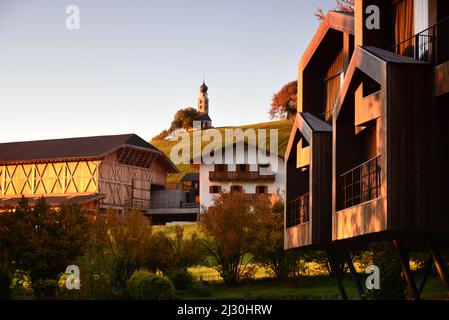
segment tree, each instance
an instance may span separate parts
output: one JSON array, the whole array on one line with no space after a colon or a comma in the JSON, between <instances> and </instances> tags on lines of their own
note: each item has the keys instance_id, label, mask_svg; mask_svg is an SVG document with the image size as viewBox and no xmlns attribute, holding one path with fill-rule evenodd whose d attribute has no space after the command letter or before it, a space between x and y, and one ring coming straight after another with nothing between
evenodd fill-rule
<instances>
[{"instance_id":1,"label":"tree","mask_svg":"<svg viewBox=\"0 0 449 320\"><path fill-rule=\"evenodd\" d=\"M297 110L297 80L288 83L281 88L278 92L273 95L271 106L269 110L269 114L271 119L276 119L274 118L283 119L289 119L293 118L296 114Z\"/></svg>"},{"instance_id":2,"label":"tree","mask_svg":"<svg viewBox=\"0 0 449 320\"><path fill-rule=\"evenodd\" d=\"M155 141L160 141L165 140L168 136L169 138L170 132L170 131L165 129L159 133L159 134L155 136L150 140Z\"/></svg>"},{"instance_id":3,"label":"tree","mask_svg":"<svg viewBox=\"0 0 449 320\"><path fill-rule=\"evenodd\" d=\"M184 228L180 226L176 226L175 231L175 236L171 238L160 232L153 235L148 248L144 251L148 254L147 261L163 272L168 274L177 271L186 271L189 267L200 264L205 258L204 250L196 233L192 234L191 239L184 239Z\"/></svg>"},{"instance_id":4,"label":"tree","mask_svg":"<svg viewBox=\"0 0 449 320\"><path fill-rule=\"evenodd\" d=\"M125 286L128 279L138 267L144 264L146 258L146 254L145 250L148 246L151 236L152 228L149 219L141 212L134 210L119 215L116 211L112 210L107 212L106 216L97 215L93 227L93 231L90 237L90 248L93 252L101 255L110 257L114 261L115 269L115 279L112 279L114 287L121 286Z\"/></svg>"},{"instance_id":5,"label":"tree","mask_svg":"<svg viewBox=\"0 0 449 320\"><path fill-rule=\"evenodd\" d=\"M84 212L79 205L71 203L63 204L58 211L50 207L43 198L39 199L34 207L29 206L28 201L23 197L19 202L15 212L0 215L0 243L6 253L8 268L13 269L21 269L29 272L35 292L40 292L36 284L51 280L56 280L60 274L64 272L67 266L75 263L76 259L83 254L87 238L88 222Z\"/></svg>"},{"instance_id":6,"label":"tree","mask_svg":"<svg viewBox=\"0 0 449 320\"><path fill-rule=\"evenodd\" d=\"M169 129L170 134L176 130L181 129L187 130L193 128L193 122L197 120L200 120L201 116L201 113L196 110L195 108L190 107L188 108L180 109L175 113L174 118Z\"/></svg>"},{"instance_id":7,"label":"tree","mask_svg":"<svg viewBox=\"0 0 449 320\"><path fill-rule=\"evenodd\" d=\"M252 205L258 201L251 201L245 194L234 192L236 193L222 193L215 199L214 204L205 211L200 224L207 238L202 241L206 250L213 260L212 265L219 273L226 284L233 284L239 281L243 277L248 270L248 265L251 260L249 257L253 239L253 233L255 220L254 218L257 213Z\"/></svg>"},{"instance_id":8,"label":"tree","mask_svg":"<svg viewBox=\"0 0 449 320\"><path fill-rule=\"evenodd\" d=\"M284 279L288 277L295 267L295 263L299 259L299 255L293 251L284 251L284 208L282 200L278 195L275 199L270 201L269 197L261 197L255 204L257 213L255 228L252 232L255 238L253 243L252 250L255 261L264 267L272 271L275 277L279 279Z\"/></svg>"},{"instance_id":9,"label":"tree","mask_svg":"<svg viewBox=\"0 0 449 320\"><path fill-rule=\"evenodd\" d=\"M354 0L336 0L336 7L333 9L337 11L348 12L354 12ZM314 13L314 14L318 20L324 20L325 16L324 12L321 8L317 7L315 12Z\"/></svg>"}]
</instances>

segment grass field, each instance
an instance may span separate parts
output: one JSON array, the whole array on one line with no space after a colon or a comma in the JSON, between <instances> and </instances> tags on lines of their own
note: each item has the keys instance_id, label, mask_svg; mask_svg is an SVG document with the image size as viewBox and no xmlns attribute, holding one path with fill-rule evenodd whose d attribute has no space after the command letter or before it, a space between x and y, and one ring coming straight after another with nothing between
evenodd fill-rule
<instances>
[{"instance_id":1,"label":"grass field","mask_svg":"<svg viewBox=\"0 0 449 320\"><path fill-rule=\"evenodd\" d=\"M282 299L286 298L291 299L339 299L339 293L336 284L335 279L326 272L321 266L309 262L307 265L308 274L295 279L284 281L278 281L271 278L269 272L262 267L258 267L254 279L248 282L232 286L228 286L224 284L218 272L214 268L203 266L196 266L188 269L197 281L209 283L204 290L194 291L188 291L180 294L179 298L184 299L234 299L255 298L260 299L267 298ZM435 274L428 279L422 295L422 299L448 299L444 286ZM356 288L349 274L344 276L344 284L350 299L358 299ZM189 224L184 226L184 236L190 238L192 234L196 233L201 237L201 231L198 224ZM155 232L163 232L169 236L173 236L175 231L176 226L153 226ZM359 278L364 279L366 276L362 271ZM416 274L414 279L419 279L420 275Z\"/></svg>"},{"instance_id":2,"label":"grass field","mask_svg":"<svg viewBox=\"0 0 449 320\"><path fill-rule=\"evenodd\" d=\"M232 286L228 286L221 283L213 283L208 285L205 290L201 291L184 292L179 295L179 299L293 299L310 300L323 299L327 300L340 299L339 292L333 277L326 275L324 276L309 276L287 281L278 281L271 279L260 279ZM429 278L422 295L422 299L427 300L436 300L447 299L447 295L441 282L437 277L434 276ZM343 282L349 299L355 300L359 299L354 283L349 275L345 275ZM362 280L365 275L361 274Z\"/></svg>"},{"instance_id":3,"label":"grass field","mask_svg":"<svg viewBox=\"0 0 449 320\"><path fill-rule=\"evenodd\" d=\"M278 120L280 121L275 121L232 127L225 127L213 128L219 130L224 139L226 129L237 129L239 128L243 130L250 129L258 130L259 129L264 129L268 130L273 129L278 129L278 151L281 156L285 154L293 123L292 121L284 120ZM194 173L198 171L188 164L181 164L177 166L180 172L176 174L171 174L168 178L168 182L171 183L177 182L187 173ZM151 141L151 143L169 157L171 150L179 141L164 140L162 141ZM190 133L190 150L194 149L191 146L193 145L192 133ZM202 142L202 147L206 146L209 142ZM269 132L267 132L267 145L269 142ZM191 158L198 155L193 155L193 151L191 152ZM208 130L204 130L203 133Z\"/></svg>"}]
</instances>

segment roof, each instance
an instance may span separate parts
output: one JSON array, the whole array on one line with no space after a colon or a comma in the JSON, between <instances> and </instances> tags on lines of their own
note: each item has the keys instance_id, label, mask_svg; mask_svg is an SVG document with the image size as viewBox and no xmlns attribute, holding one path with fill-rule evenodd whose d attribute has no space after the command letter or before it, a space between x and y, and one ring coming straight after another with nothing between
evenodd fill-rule
<instances>
[{"instance_id":1,"label":"roof","mask_svg":"<svg viewBox=\"0 0 449 320\"><path fill-rule=\"evenodd\" d=\"M313 134L332 134L332 126L322 120L311 114L307 112L298 112L295 118L295 120L290 136L286 151L284 157L286 159L290 158L290 154L295 142L297 132L298 130L307 142L311 143Z\"/></svg>"},{"instance_id":2,"label":"roof","mask_svg":"<svg viewBox=\"0 0 449 320\"><path fill-rule=\"evenodd\" d=\"M92 193L94 194L78 195L51 196L44 196L46 203L50 205L50 206L54 206L59 205L63 203L75 203L82 204L90 202L99 200L104 198L104 195L98 194ZM16 196L14 197L4 198L0 198L0 207L13 207L17 206L18 202L21 198L21 196ZM36 203L42 196L31 196L29 197L25 197L28 201L31 206L35 205Z\"/></svg>"},{"instance_id":3,"label":"roof","mask_svg":"<svg viewBox=\"0 0 449 320\"><path fill-rule=\"evenodd\" d=\"M176 168L172 162L158 149L135 134L125 134L121 135L98 136L60 139L18 142L0 143L0 164L13 163L17 163L70 160L75 159L99 159L110 153L124 146L133 147L146 150L155 153L160 154L165 160L169 162L169 166Z\"/></svg>"},{"instance_id":4,"label":"roof","mask_svg":"<svg viewBox=\"0 0 449 320\"><path fill-rule=\"evenodd\" d=\"M199 173L189 173L185 174L182 178L181 181L199 181Z\"/></svg>"},{"instance_id":5,"label":"roof","mask_svg":"<svg viewBox=\"0 0 449 320\"><path fill-rule=\"evenodd\" d=\"M318 118L307 112L303 112L301 113L300 113L302 117L307 123L312 130L312 131L317 132L332 132L332 126Z\"/></svg>"},{"instance_id":6,"label":"roof","mask_svg":"<svg viewBox=\"0 0 449 320\"><path fill-rule=\"evenodd\" d=\"M209 113L202 113L200 117L200 120L205 121L212 121L209 115L207 114Z\"/></svg>"},{"instance_id":7,"label":"roof","mask_svg":"<svg viewBox=\"0 0 449 320\"><path fill-rule=\"evenodd\" d=\"M396 54L396 53L379 48L371 46L364 46L363 49L383 60L387 62L393 63L404 64L429 64L428 62L422 61L417 60L412 58Z\"/></svg>"}]
</instances>

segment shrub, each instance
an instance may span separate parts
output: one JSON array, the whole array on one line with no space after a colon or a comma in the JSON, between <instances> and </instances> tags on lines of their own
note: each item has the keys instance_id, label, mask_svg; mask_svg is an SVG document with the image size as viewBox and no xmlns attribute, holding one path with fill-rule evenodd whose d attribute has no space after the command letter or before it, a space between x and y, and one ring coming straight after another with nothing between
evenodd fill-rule
<instances>
[{"instance_id":1,"label":"shrub","mask_svg":"<svg viewBox=\"0 0 449 320\"><path fill-rule=\"evenodd\" d=\"M146 272L141 272L133 275L128 281L128 286L129 294L132 299L139 300L166 300L173 299L175 295L175 290L173 285L171 281L166 277L158 276L158 275Z\"/></svg>"},{"instance_id":2,"label":"shrub","mask_svg":"<svg viewBox=\"0 0 449 320\"><path fill-rule=\"evenodd\" d=\"M367 298L375 300L402 300L406 298L406 282L401 276L402 269L396 253L391 244L386 242L382 243L381 242L371 245L371 260L373 264L379 267L380 271L380 289L376 289L367 291Z\"/></svg>"},{"instance_id":3,"label":"shrub","mask_svg":"<svg viewBox=\"0 0 449 320\"><path fill-rule=\"evenodd\" d=\"M46 279L44 280L38 280L33 283L33 290L38 297L42 299L52 299L56 297L56 295L58 287L58 281L57 281L53 279Z\"/></svg>"},{"instance_id":4,"label":"shrub","mask_svg":"<svg viewBox=\"0 0 449 320\"><path fill-rule=\"evenodd\" d=\"M180 269L182 270L177 270L167 275L173 284L176 290L185 290L189 289L195 285L195 281L192 275L186 270L184 270Z\"/></svg>"},{"instance_id":5,"label":"shrub","mask_svg":"<svg viewBox=\"0 0 449 320\"><path fill-rule=\"evenodd\" d=\"M11 279L9 274L6 269L1 266L0 267L0 300L8 300L10 296L10 291Z\"/></svg>"}]
</instances>

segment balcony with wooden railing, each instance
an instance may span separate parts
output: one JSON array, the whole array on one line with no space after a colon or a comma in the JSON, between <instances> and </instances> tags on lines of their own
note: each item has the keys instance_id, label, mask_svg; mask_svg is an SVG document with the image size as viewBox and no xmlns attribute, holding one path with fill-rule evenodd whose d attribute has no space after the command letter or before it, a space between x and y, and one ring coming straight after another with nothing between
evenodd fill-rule
<instances>
[{"instance_id":1,"label":"balcony with wooden railing","mask_svg":"<svg viewBox=\"0 0 449 320\"><path fill-rule=\"evenodd\" d=\"M361 204L380 197L381 179L381 156L379 155L348 171L342 174L338 178L338 210L342 210L348 208Z\"/></svg>"},{"instance_id":2,"label":"balcony with wooden railing","mask_svg":"<svg viewBox=\"0 0 449 320\"><path fill-rule=\"evenodd\" d=\"M222 171L224 172L210 171L209 174L209 180L213 182L222 181L269 181L271 182L275 180L275 174L262 174L256 171L252 172L252 171L241 172L237 171Z\"/></svg>"},{"instance_id":3,"label":"balcony with wooden railing","mask_svg":"<svg viewBox=\"0 0 449 320\"><path fill-rule=\"evenodd\" d=\"M305 223L309 221L309 193L306 193L288 202L286 222L287 228L291 227Z\"/></svg>"}]
</instances>

